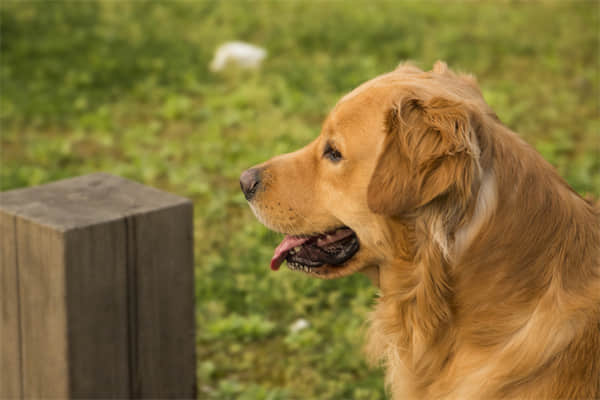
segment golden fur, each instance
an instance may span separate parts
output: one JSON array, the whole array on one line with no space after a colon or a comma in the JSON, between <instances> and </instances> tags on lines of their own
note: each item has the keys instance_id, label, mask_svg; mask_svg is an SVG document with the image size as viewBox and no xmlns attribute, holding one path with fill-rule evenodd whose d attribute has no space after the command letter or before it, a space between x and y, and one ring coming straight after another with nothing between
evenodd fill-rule
<instances>
[{"instance_id":1,"label":"golden fur","mask_svg":"<svg viewBox=\"0 0 600 400\"><path fill-rule=\"evenodd\" d=\"M319 277L332 278L360 271L368 275L382 292L370 320L366 351L371 361L385 365L387 383L393 399L600 399L600 211L577 195L540 155L500 122L485 102L473 76L455 74L439 61L429 73L407 64L362 85L341 99L326 119L320 136L305 148L260 164L264 185L250 204L257 217L268 227L287 234L321 233L344 224L355 231L360 241L360 251L342 266L324 266ZM336 164L322 156L326 143L334 145L344 158Z\"/></svg>"}]
</instances>

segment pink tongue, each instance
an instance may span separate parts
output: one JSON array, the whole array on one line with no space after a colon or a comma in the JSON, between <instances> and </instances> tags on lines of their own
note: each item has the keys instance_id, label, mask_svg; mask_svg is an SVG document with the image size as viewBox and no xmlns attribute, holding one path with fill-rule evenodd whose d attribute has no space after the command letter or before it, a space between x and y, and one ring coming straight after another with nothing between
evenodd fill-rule
<instances>
[{"instance_id":1,"label":"pink tongue","mask_svg":"<svg viewBox=\"0 0 600 400\"><path fill-rule=\"evenodd\" d=\"M273 270L278 270L280 266L283 262L288 252L293 248L301 245L311 238L306 237L302 238L288 235L283 240L276 248L269 267Z\"/></svg>"},{"instance_id":2,"label":"pink tongue","mask_svg":"<svg viewBox=\"0 0 600 400\"><path fill-rule=\"evenodd\" d=\"M311 238L306 236L302 238L288 235L283 240L277 247L274 252L271 262L270 267L273 270L278 270L290 250L295 247L303 244ZM333 233L327 234L318 238L317 243L318 246L324 246L340 240L353 234L353 232L349 229L339 229Z\"/></svg>"}]
</instances>

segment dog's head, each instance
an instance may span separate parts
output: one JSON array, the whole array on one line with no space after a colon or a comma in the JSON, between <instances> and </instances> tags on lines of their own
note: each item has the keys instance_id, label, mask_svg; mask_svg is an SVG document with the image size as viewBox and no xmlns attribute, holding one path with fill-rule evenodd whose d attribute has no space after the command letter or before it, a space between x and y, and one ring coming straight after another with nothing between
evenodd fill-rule
<instances>
[{"instance_id":1,"label":"dog's head","mask_svg":"<svg viewBox=\"0 0 600 400\"><path fill-rule=\"evenodd\" d=\"M240 180L245 196L258 219L269 228L287 235L275 251L271 264L274 270L286 259L290 268L325 278L344 276L367 267L389 262L393 258L411 258L419 238L410 234L419 216L434 209L446 219L460 218L470 201L478 181L479 143L476 112L491 112L485 104L473 78L454 74L442 63L437 63L432 72L424 72L413 66L403 65L394 71L367 82L341 99L328 116L319 135L312 143L293 153L278 156L243 173Z\"/></svg>"}]
</instances>

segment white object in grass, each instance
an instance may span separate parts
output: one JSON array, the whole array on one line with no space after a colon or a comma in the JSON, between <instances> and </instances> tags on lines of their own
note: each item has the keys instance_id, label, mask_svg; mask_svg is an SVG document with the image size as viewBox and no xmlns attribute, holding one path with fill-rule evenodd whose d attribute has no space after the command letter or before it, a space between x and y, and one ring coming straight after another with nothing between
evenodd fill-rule
<instances>
[{"instance_id":1,"label":"white object in grass","mask_svg":"<svg viewBox=\"0 0 600 400\"><path fill-rule=\"evenodd\" d=\"M259 67L262 61L266 57L267 53L266 50L248 43L236 41L225 43L218 48L212 61L210 67L212 71L220 71L229 65L232 64L242 68L251 69Z\"/></svg>"},{"instance_id":2,"label":"white object in grass","mask_svg":"<svg viewBox=\"0 0 600 400\"><path fill-rule=\"evenodd\" d=\"M289 330L290 328L291 333L296 333L309 327L310 327L310 322L305 319L300 319L296 320L293 324L291 324Z\"/></svg>"}]
</instances>

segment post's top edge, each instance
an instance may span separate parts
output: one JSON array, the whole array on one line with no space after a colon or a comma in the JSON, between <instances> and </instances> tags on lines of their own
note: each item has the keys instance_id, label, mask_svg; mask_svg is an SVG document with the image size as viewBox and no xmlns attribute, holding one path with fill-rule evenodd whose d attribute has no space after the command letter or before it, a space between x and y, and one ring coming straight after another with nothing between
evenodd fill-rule
<instances>
[{"instance_id":1,"label":"post's top edge","mask_svg":"<svg viewBox=\"0 0 600 400\"><path fill-rule=\"evenodd\" d=\"M38 186L13 190L0 193L0 210L8 214L34 221L41 224L50 226L61 231L65 231L80 227L121 219L132 216L172 207L192 204L191 200L174 194L141 184L137 182L103 172L74 177Z\"/></svg>"}]
</instances>

